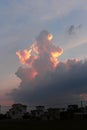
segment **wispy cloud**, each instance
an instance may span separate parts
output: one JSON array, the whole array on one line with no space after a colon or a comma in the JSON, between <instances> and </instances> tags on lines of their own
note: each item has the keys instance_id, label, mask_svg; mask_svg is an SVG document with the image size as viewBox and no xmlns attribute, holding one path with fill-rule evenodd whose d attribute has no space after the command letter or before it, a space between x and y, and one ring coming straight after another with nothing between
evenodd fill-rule
<instances>
[{"instance_id":1,"label":"wispy cloud","mask_svg":"<svg viewBox=\"0 0 87 130\"><path fill-rule=\"evenodd\" d=\"M0 25L1 29L0 30L0 34L1 44L12 43L13 43L12 40L14 41L14 39L20 39L24 37L23 36L28 34L30 35L29 38L33 36L31 36L32 31L34 33L34 30L35 30L40 31L40 29L45 28L45 24L49 22L48 20L52 21L56 19L60 19L61 17L66 16L72 12L72 11L80 9L80 8L84 10L84 9L86 2L85 0L82 1L76 0L71 1L67 0L57 0L59 1L53 0L36 0L38 1L32 0L33 1L26 0L22 1L24 0L19 1L17 0L10 1L12 0L8 0L7 4L5 4L6 1L4 0L3 4L0 9L1 19L2 23ZM4 40L5 38L7 42L3 41L5 40L2 41L2 37ZM8 39L12 39L11 41ZM15 43L17 43L16 40ZM25 37L24 40L26 39ZM49 4L49 8L48 6ZM33 31L33 27L34 29ZM20 37L21 34L21 38ZM15 36L16 35L18 36Z\"/></svg>"},{"instance_id":2,"label":"wispy cloud","mask_svg":"<svg viewBox=\"0 0 87 130\"><path fill-rule=\"evenodd\" d=\"M9 0L8 3L10 3L6 6L5 6L0 9L0 13L5 17L6 16L8 17L7 21L10 20L10 22L14 21L14 22L20 18L21 20L28 19L31 21L35 19L39 22L39 21L43 19L44 20L51 20L57 18L59 18L70 13L70 12L75 10L78 9L84 9L86 2L86 0L75 0L71 1L67 0L39 0L35 1L35 0L30 1L28 0L23 1L23 0L20 1L14 0L13 1ZM48 6L49 4L49 8Z\"/></svg>"},{"instance_id":3,"label":"wispy cloud","mask_svg":"<svg viewBox=\"0 0 87 130\"><path fill-rule=\"evenodd\" d=\"M86 25L84 26L80 24L78 25L71 25L67 27L65 27L65 31L61 34L59 36L59 40L60 46L61 44L64 49L64 51L66 51L70 49L73 49L77 47L84 46L86 43L87 45L87 29ZM58 41L58 38L55 39Z\"/></svg>"}]
</instances>

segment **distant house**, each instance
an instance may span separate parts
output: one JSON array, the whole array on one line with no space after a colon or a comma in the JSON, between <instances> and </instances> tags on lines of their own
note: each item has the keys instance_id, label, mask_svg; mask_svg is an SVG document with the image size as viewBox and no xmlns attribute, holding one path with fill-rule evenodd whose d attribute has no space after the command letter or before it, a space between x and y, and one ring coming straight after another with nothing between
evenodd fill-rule
<instances>
[{"instance_id":1,"label":"distant house","mask_svg":"<svg viewBox=\"0 0 87 130\"><path fill-rule=\"evenodd\" d=\"M36 106L36 109L31 111L31 116L34 118L40 118L44 115L45 109L45 107L43 106Z\"/></svg>"},{"instance_id":2,"label":"distant house","mask_svg":"<svg viewBox=\"0 0 87 130\"><path fill-rule=\"evenodd\" d=\"M78 112L74 113L74 118L79 119L87 119L87 106L83 107L80 107Z\"/></svg>"},{"instance_id":3,"label":"distant house","mask_svg":"<svg viewBox=\"0 0 87 130\"><path fill-rule=\"evenodd\" d=\"M60 119L60 109L58 108L49 108L48 111L48 120L56 120Z\"/></svg>"},{"instance_id":4,"label":"distant house","mask_svg":"<svg viewBox=\"0 0 87 130\"><path fill-rule=\"evenodd\" d=\"M18 119L22 118L27 111L27 106L26 105L18 104L13 104L11 109L9 109L9 111L7 113L7 117L10 117L12 119Z\"/></svg>"},{"instance_id":5,"label":"distant house","mask_svg":"<svg viewBox=\"0 0 87 130\"><path fill-rule=\"evenodd\" d=\"M72 104L74 105L68 105L67 111L77 112L78 110L78 105L76 104Z\"/></svg>"},{"instance_id":6,"label":"distant house","mask_svg":"<svg viewBox=\"0 0 87 130\"><path fill-rule=\"evenodd\" d=\"M36 106L36 110L43 111L45 110L45 107L43 106Z\"/></svg>"},{"instance_id":7,"label":"distant house","mask_svg":"<svg viewBox=\"0 0 87 130\"><path fill-rule=\"evenodd\" d=\"M79 112L78 113L74 113L74 119L87 119L87 113L85 113L81 112L83 113Z\"/></svg>"},{"instance_id":8,"label":"distant house","mask_svg":"<svg viewBox=\"0 0 87 130\"><path fill-rule=\"evenodd\" d=\"M31 111L31 113L32 119L36 119L45 120L56 120L60 119L60 109L58 108L50 108L46 110L44 106L36 106L36 109Z\"/></svg>"}]
</instances>

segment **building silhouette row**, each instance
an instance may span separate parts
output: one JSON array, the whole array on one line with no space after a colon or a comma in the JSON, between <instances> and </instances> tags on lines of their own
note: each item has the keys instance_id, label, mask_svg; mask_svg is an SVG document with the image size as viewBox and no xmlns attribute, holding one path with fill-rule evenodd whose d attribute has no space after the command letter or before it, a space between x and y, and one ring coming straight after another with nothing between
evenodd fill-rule
<instances>
[{"instance_id":1,"label":"building silhouette row","mask_svg":"<svg viewBox=\"0 0 87 130\"><path fill-rule=\"evenodd\" d=\"M0 120L5 119L21 119L36 120L56 120L71 119L87 119L87 106L82 107L84 106L79 107L77 104L69 105L68 104L67 108L50 108L46 109L45 106L36 106L34 110L28 111L27 109L27 105L24 105L19 103L17 104L13 104L11 108L4 114L1 113L0 116Z\"/></svg>"}]
</instances>

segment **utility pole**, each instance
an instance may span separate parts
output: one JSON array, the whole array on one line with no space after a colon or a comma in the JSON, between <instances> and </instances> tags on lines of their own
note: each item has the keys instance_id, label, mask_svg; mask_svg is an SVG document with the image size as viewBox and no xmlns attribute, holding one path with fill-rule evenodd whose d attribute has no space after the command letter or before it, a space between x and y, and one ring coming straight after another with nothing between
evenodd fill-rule
<instances>
[{"instance_id":1,"label":"utility pole","mask_svg":"<svg viewBox=\"0 0 87 130\"><path fill-rule=\"evenodd\" d=\"M81 108L83 108L83 101L81 101Z\"/></svg>"},{"instance_id":2,"label":"utility pole","mask_svg":"<svg viewBox=\"0 0 87 130\"><path fill-rule=\"evenodd\" d=\"M1 104L0 106L0 115L1 113Z\"/></svg>"}]
</instances>

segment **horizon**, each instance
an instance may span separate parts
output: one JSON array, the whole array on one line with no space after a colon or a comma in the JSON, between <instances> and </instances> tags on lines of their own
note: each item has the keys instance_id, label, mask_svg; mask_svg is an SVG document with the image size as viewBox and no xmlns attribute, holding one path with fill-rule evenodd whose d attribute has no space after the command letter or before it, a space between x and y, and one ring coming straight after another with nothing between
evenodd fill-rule
<instances>
[{"instance_id":1,"label":"horizon","mask_svg":"<svg viewBox=\"0 0 87 130\"><path fill-rule=\"evenodd\" d=\"M70 103L70 102L62 104L40 104L32 105L20 103L14 103L11 105L5 106L7 105L0 105L0 113L3 114L4 114L10 110L8 109L11 109L13 104L20 104L28 106L27 107L27 112L30 112L31 110L35 110L36 106L43 106L46 108L44 109L55 108L59 108L59 109L63 108L67 109L69 105L78 105L79 108L83 107L81 106L86 107L87 105L87 101L78 101L76 102Z\"/></svg>"}]
</instances>

